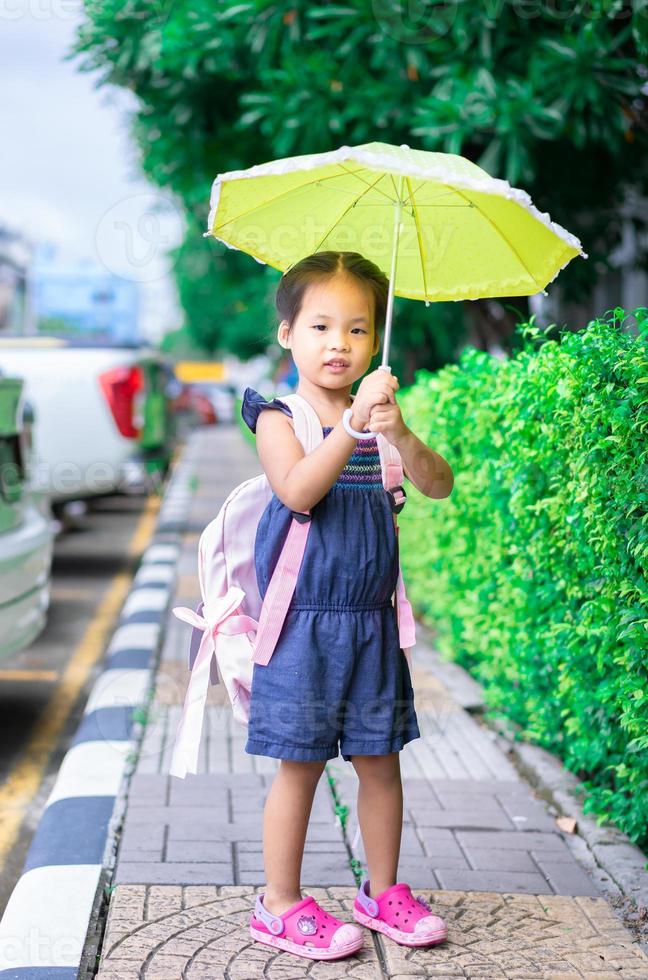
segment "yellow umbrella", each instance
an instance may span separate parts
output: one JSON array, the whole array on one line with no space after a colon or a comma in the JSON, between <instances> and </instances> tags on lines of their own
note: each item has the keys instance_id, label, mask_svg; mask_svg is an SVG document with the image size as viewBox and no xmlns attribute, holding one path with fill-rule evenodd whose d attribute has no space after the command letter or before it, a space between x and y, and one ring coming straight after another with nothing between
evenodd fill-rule
<instances>
[{"instance_id":1,"label":"yellow umbrella","mask_svg":"<svg viewBox=\"0 0 648 980\"><path fill-rule=\"evenodd\" d=\"M219 174L213 182L207 235L283 272L308 254L328 249L357 251L383 269L390 269L382 365L387 372L394 295L427 302L538 294L576 254L588 258L578 239L537 209L526 192L490 175L463 156L374 142L322 153L283 158L241 170ZM359 438L372 438L372 433L357 433L344 418L347 431Z\"/></svg>"}]
</instances>

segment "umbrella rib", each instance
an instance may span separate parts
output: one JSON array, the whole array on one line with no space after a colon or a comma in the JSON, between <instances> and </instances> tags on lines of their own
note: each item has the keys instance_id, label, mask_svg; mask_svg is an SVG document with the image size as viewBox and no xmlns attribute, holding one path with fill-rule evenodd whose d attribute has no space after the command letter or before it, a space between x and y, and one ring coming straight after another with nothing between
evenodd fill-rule
<instances>
[{"instance_id":1,"label":"umbrella rib","mask_svg":"<svg viewBox=\"0 0 648 980\"><path fill-rule=\"evenodd\" d=\"M213 228L212 232L223 229L226 225L246 217L249 214L273 204L282 197L295 192L295 188L290 188L263 202L261 205L257 204L245 211L239 213L225 222ZM299 190L307 190L310 185L308 182L300 186ZM340 175L331 175L335 177ZM330 178L321 178L325 180Z\"/></svg>"},{"instance_id":2,"label":"umbrella rib","mask_svg":"<svg viewBox=\"0 0 648 980\"><path fill-rule=\"evenodd\" d=\"M355 171L348 170L341 162L336 165L339 166L343 172L343 174L339 173L335 173L319 178L315 183L323 183L323 182L337 179L344 174L347 174L351 176L357 176L360 172L366 168L362 167ZM356 193L353 191L347 190L344 188L336 188L337 191L348 193ZM362 177L357 179L362 181Z\"/></svg>"},{"instance_id":3,"label":"umbrella rib","mask_svg":"<svg viewBox=\"0 0 648 980\"><path fill-rule=\"evenodd\" d=\"M508 239L506 235L502 232L489 216L485 214L479 206L465 197L458 188L453 188L462 198L468 202L469 206L476 208L480 213L489 223L500 237L514 254L526 272L529 277L538 287L538 291L543 290L536 278L530 271L516 249Z\"/></svg>"},{"instance_id":4,"label":"umbrella rib","mask_svg":"<svg viewBox=\"0 0 648 980\"><path fill-rule=\"evenodd\" d=\"M228 225L248 216L249 214L273 204L284 196L294 193L295 188L290 188L263 202L261 205L257 204L245 211L240 212L226 221L218 225L213 226L211 233L213 237L217 237L215 233L224 229ZM368 184L361 177L357 178L365 185L367 189L365 193L372 189L376 189L377 180L374 184ZM391 206L395 203L389 196L379 189L376 191L387 199ZM342 165L340 165L345 173L351 176L357 176L357 172L348 170ZM320 180L329 180L340 176L340 174L334 174L327 177L320 178ZM305 183L298 190L307 190L309 185ZM379 181L384 175L384 171L380 176ZM356 198L357 202L361 198Z\"/></svg>"},{"instance_id":5,"label":"umbrella rib","mask_svg":"<svg viewBox=\"0 0 648 980\"><path fill-rule=\"evenodd\" d=\"M410 202L414 198L414 194L418 192L421 188L425 186L425 181L423 181L412 191L410 190L410 196L404 200L405 205ZM438 197L445 196L445 195L453 192L449 189L447 189L436 196ZM429 205L425 205L419 204L418 207L427 206L437 206L433 204ZM409 178L407 178L408 182L409 184Z\"/></svg>"},{"instance_id":6,"label":"umbrella rib","mask_svg":"<svg viewBox=\"0 0 648 980\"><path fill-rule=\"evenodd\" d=\"M239 221L241 218L245 218L250 214L274 203L287 194L293 194L295 190L293 186L270 198L261 205L255 204L246 211L242 211L238 214L219 225L215 225L212 229L212 236L216 231L220 231L228 225L235 221ZM343 165L339 164L344 172L351 177L356 177L358 172L352 170L348 170ZM320 177L319 180L331 180L341 175L337 174L332 174L327 177ZM379 190L378 193L386 197L390 204L394 203L387 194ZM364 181L361 182L366 185L368 191L375 187L375 184L368 184ZM308 188L310 184L306 183L301 185L300 190L304 190ZM385 175L380 174L379 180ZM360 176L357 180L363 180ZM353 191L348 192L353 194Z\"/></svg>"},{"instance_id":7,"label":"umbrella rib","mask_svg":"<svg viewBox=\"0 0 648 980\"><path fill-rule=\"evenodd\" d=\"M411 191L411 186L409 195L403 202L404 208L413 202L415 192L425 186L425 182L421 182L415 191ZM434 203L424 204L419 203L417 207L463 207L466 205L439 205ZM383 196L390 207L394 205L395 201L377 187L377 192ZM338 173L319 179L316 183L321 184L326 180L331 180L339 178L342 175ZM344 188L331 188L340 193L354 194L354 191ZM341 163L340 165L344 172L352 176L358 176L359 171L347 171ZM378 207L385 206L378 203L372 203L364 206L373 207ZM436 196L439 197L444 196L453 192L451 190L447 190ZM362 182L366 184L362 177L357 177ZM409 178L407 178L408 182L409 187Z\"/></svg>"},{"instance_id":8,"label":"umbrella rib","mask_svg":"<svg viewBox=\"0 0 648 980\"><path fill-rule=\"evenodd\" d=\"M423 180L414 191L410 190L410 194L403 202L404 208L413 201L415 192L426 185ZM439 205L434 203L426 204L419 203L417 207L463 207L466 205ZM349 175L358 177L361 182L366 183L363 178L358 176L361 171L350 171L345 168L343 164L339 164L342 170ZM374 188L383 196L390 207L394 205L394 200L378 188ZM320 184L327 180L336 179L342 175L338 173L320 179L315 183ZM338 192L348 194L352 194L356 192L343 188L333 188ZM444 196L453 192L450 190L445 190L436 197ZM381 207L380 203L372 203L364 206L373 207ZM408 182L409 187L409 178L407 178Z\"/></svg>"},{"instance_id":9,"label":"umbrella rib","mask_svg":"<svg viewBox=\"0 0 648 980\"><path fill-rule=\"evenodd\" d=\"M315 251L317 251L326 240L333 230L347 213L352 209L361 198L372 189L374 185L368 185L362 195L361 195L348 205L349 206L345 209L331 226L316 247ZM381 180L384 175L382 172L377 178L376 183Z\"/></svg>"},{"instance_id":10,"label":"umbrella rib","mask_svg":"<svg viewBox=\"0 0 648 980\"><path fill-rule=\"evenodd\" d=\"M356 177L370 189L374 188L376 184L370 185L362 178L357 176L360 171L351 171L346 168L343 163L338 164L344 172L352 176ZM378 193L385 197L388 202L392 205L395 203L390 197L381 190L377 189ZM385 174L384 170L381 174L381 179ZM340 176L336 174L331 176Z\"/></svg>"},{"instance_id":11,"label":"umbrella rib","mask_svg":"<svg viewBox=\"0 0 648 980\"><path fill-rule=\"evenodd\" d=\"M406 178L406 181L412 206L419 244L419 251L421 262L421 267L425 297L427 301L427 288L424 251L424 246L418 213L416 203L414 197L414 192L411 185L410 178Z\"/></svg>"}]
</instances>

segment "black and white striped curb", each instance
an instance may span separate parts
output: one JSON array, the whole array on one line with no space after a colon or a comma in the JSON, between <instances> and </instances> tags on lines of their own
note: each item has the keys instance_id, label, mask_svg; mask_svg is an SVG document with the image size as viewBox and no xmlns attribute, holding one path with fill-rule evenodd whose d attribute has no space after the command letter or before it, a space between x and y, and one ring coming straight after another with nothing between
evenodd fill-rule
<instances>
[{"instance_id":1,"label":"black and white striped curb","mask_svg":"<svg viewBox=\"0 0 648 980\"><path fill-rule=\"evenodd\" d=\"M88 931L104 899L104 886L115 859L115 837L125 810L128 779L133 769L137 745L143 733L142 714L152 694L165 617L173 593L182 532L185 527L192 494L191 436L171 472L156 523L154 534L142 558L106 653L103 669L92 688L82 720L61 765L29 849L21 876L15 885L0 924L0 980L78 980Z\"/></svg>"}]
</instances>

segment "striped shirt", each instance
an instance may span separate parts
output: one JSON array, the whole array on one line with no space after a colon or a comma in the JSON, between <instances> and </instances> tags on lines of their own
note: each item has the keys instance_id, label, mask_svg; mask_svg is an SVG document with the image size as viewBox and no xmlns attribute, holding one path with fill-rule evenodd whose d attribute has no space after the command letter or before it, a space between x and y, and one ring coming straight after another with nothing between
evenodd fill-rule
<instances>
[{"instance_id":1,"label":"striped shirt","mask_svg":"<svg viewBox=\"0 0 648 980\"><path fill-rule=\"evenodd\" d=\"M375 437L367 440L358 440L356 446L347 463L333 486L346 489L357 488L364 490L372 490L383 489L380 455ZM327 426L322 428L324 438L329 434L333 427Z\"/></svg>"}]
</instances>

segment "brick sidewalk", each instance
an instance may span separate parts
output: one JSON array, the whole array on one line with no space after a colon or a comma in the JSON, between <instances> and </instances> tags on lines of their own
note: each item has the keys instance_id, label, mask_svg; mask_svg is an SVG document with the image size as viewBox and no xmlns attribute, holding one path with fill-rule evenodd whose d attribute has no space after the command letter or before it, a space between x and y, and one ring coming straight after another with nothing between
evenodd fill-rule
<instances>
[{"instance_id":1,"label":"brick sidewalk","mask_svg":"<svg viewBox=\"0 0 648 980\"><path fill-rule=\"evenodd\" d=\"M279 761L244 753L246 730L235 723L221 689L209 689L199 774L180 780L166 775L188 674L186 663L189 628L170 613L150 719L130 787L98 977L102 980L165 980L226 977L235 980L308 977L401 978L412 976L479 978L561 978L648 978L648 959L633 940L587 870L577 861L568 836L561 833L543 801L537 799L499 748L492 733L478 724L454 699L432 671L432 653L420 642L414 653L413 683L421 737L408 744L401 753L405 807L399 878L427 896L449 925L449 941L432 949L406 949L367 930L362 954L327 964L272 951L250 940L248 925L255 894L263 890L262 815L264 801ZM328 763L316 793L304 854L302 886L331 912L349 921L356 888L352 864L364 867L364 855L355 806L357 783L354 767L340 757ZM198 479L183 539L174 604L194 606L197 602L196 555L198 536L234 485L260 471L256 456L234 427L216 427L195 432L186 450Z\"/></svg>"}]
</instances>

